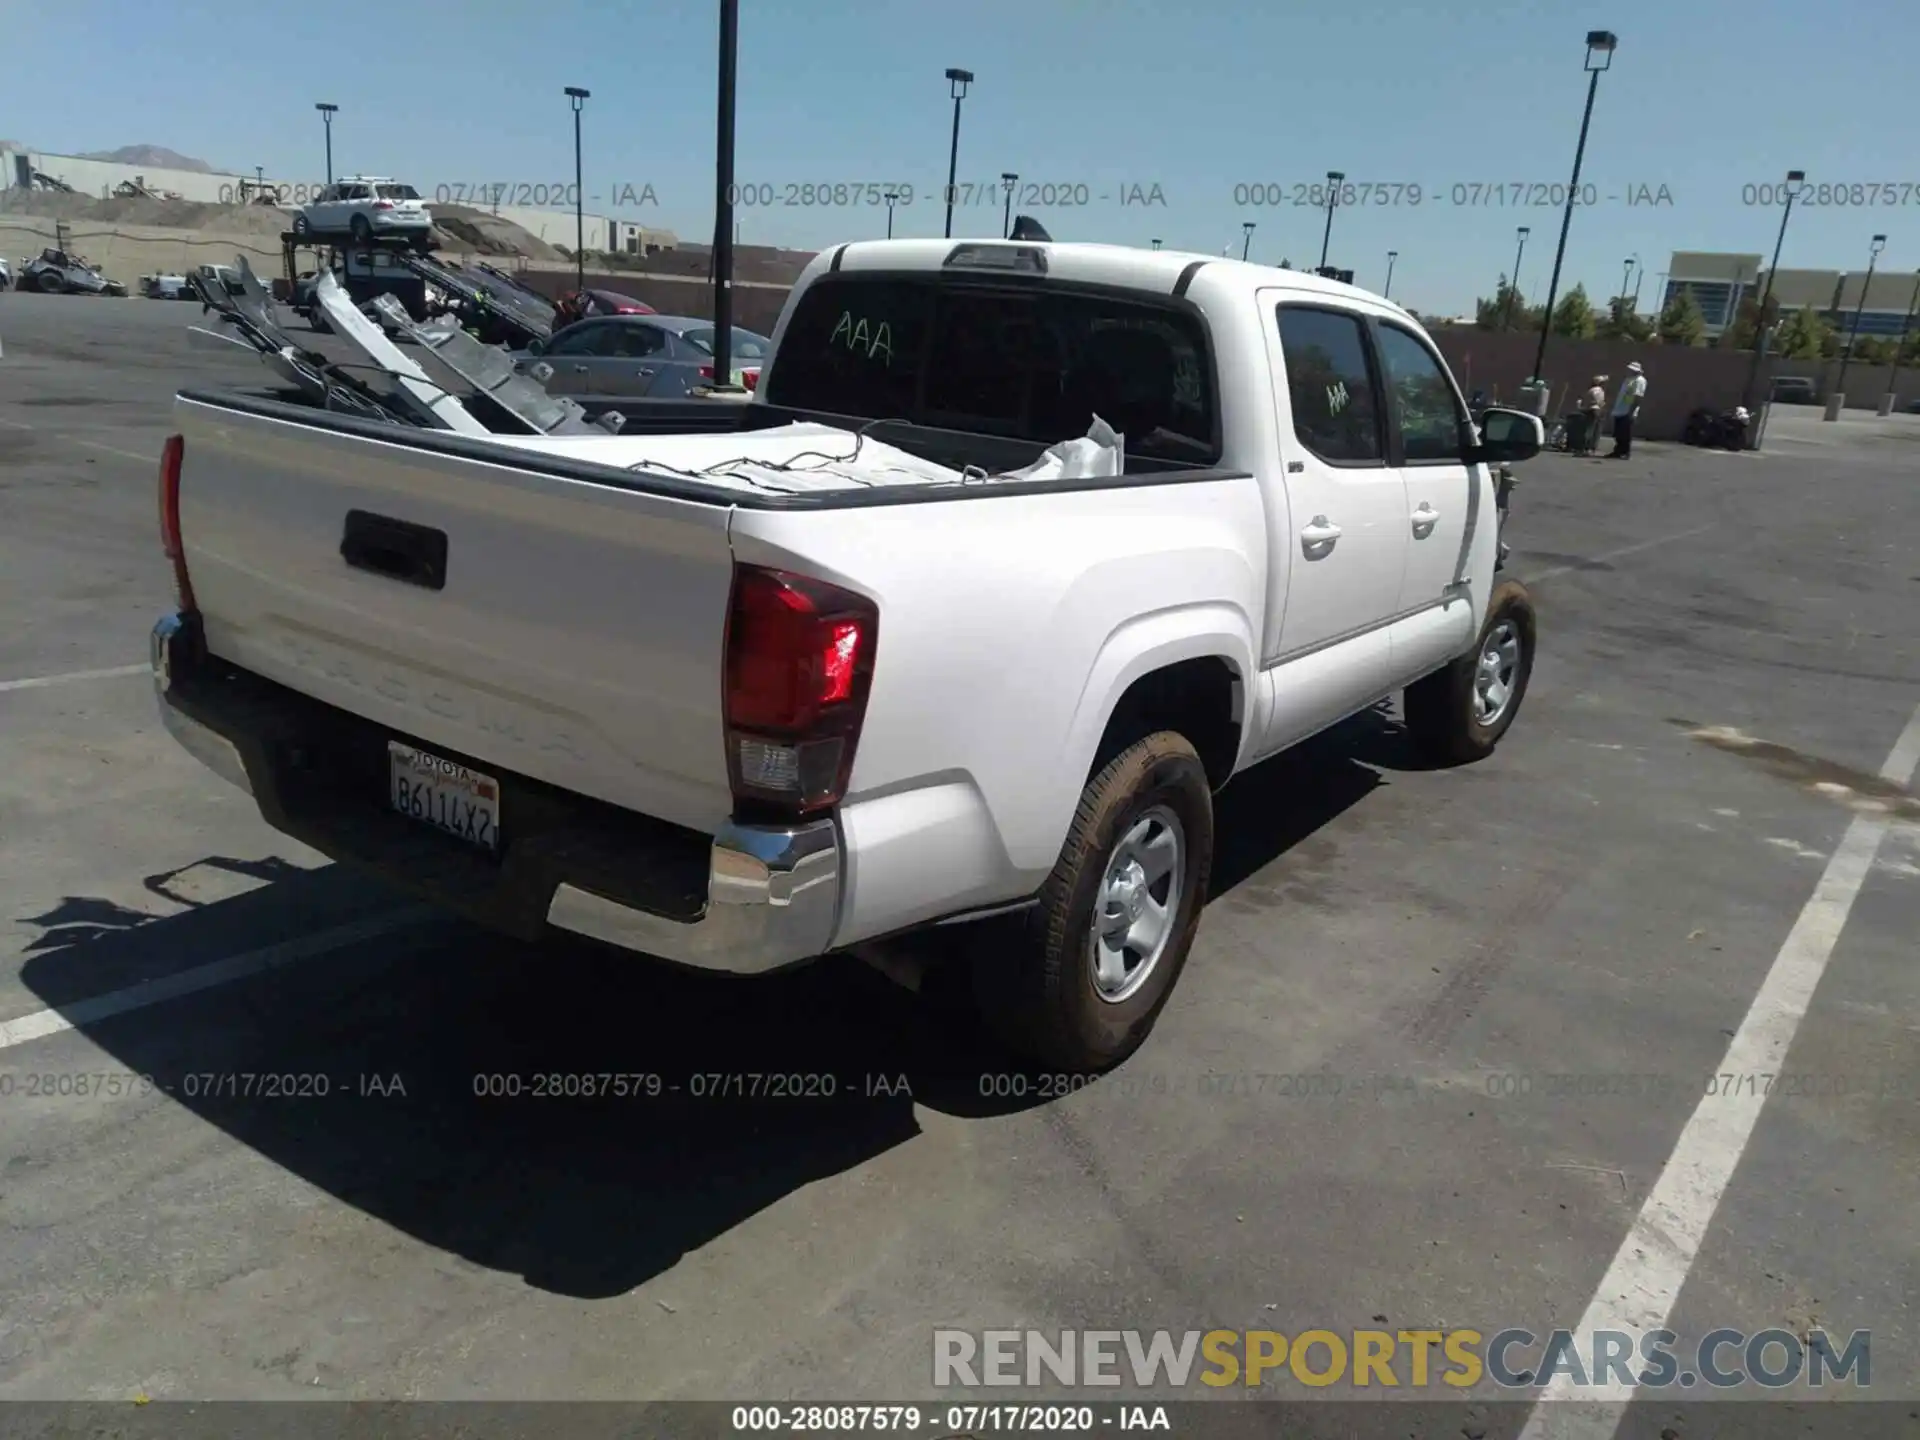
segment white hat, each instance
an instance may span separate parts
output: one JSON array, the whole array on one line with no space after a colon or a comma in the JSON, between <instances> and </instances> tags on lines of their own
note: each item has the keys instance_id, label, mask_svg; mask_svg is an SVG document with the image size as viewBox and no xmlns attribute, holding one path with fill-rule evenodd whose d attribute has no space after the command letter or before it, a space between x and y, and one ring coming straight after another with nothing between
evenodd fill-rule
<instances>
[{"instance_id":1,"label":"white hat","mask_svg":"<svg viewBox=\"0 0 1920 1440\"><path fill-rule=\"evenodd\" d=\"M1635 373L1641 373L1642 367L1638 361L1630 362L1627 367L1628 371Z\"/></svg>"}]
</instances>

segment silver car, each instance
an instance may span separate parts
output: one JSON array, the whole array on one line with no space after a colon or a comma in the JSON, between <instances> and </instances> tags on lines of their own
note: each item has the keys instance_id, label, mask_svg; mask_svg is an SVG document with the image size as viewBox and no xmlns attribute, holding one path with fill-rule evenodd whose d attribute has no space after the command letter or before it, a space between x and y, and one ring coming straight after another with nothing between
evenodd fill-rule
<instances>
[{"instance_id":1,"label":"silver car","mask_svg":"<svg viewBox=\"0 0 1920 1440\"><path fill-rule=\"evenodd\" d=\"M293 230L303 238L347 234L363 244L377 236L402 236L420 244L431 234L432 214L414 187L383 177L348 177L324 188L294 217Z\"/></svg>"},{"instance_id":2,"label":"silver car","mask_svg":"<svg viewBox=\"0 0 1920 1440\"><path fill-rule=\"evenodd\" d=\"M565 328L547 340L515 354L516 370L542 380L549 394L610 399L671 398L686 396L694 387L713 383L713 324L706 319L657 315L593 316ZM767 337L735 327L731 332L731 382L752 390L772 346Z\"/></svg>"}]
</instances>

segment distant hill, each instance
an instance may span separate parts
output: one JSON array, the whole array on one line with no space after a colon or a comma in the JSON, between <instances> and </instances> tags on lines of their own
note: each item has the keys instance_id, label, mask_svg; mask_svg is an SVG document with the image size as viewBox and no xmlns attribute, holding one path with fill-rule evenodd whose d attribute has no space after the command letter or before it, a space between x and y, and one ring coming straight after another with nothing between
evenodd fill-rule
<instances>
[{"instance_id":1,"label":"distant hill","mask_svg":"<svg viewBox=\"0 0 1920 1440\"><path fill-rule=\"evenodd\" d=\"M132 165L206 173L212 173L213 168L207 161L186 156L165 147L143 144L126 146L111 151L86 153L78 158Z\"/></svg>"}]
</instances>

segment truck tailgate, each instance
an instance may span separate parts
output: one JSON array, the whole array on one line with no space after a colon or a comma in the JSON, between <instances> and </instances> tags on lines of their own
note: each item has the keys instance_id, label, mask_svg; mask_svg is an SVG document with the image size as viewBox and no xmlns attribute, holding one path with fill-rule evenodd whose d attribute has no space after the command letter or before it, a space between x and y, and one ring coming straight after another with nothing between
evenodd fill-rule
<instances>
[{"instance_id":1,"label":"truck tailgate","mask_svg":"<svg viewBox=\"0 0 1920 1440\"><path fill-rule=\"evenodd\" d=\"M714 832L731 808L721 722L723 636L731 581L728 507L517 468L510 453L495 464L181 398L175 408L184 443L179 516L188 572L210 651L233 664L430 746L690 828Z\"/></svg>"}]
</instances>

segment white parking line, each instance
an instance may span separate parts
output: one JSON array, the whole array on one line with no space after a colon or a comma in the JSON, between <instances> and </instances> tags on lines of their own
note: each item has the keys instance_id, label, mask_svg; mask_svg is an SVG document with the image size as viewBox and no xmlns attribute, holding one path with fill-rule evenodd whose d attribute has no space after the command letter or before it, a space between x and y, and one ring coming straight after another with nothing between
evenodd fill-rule
<instances>
[{"instance_id":1,"label":"white parking line","mask_svg":"<svg viewBox=\"0 0 1920 1440\"><path fill-rule=\"evenodd\" d=\"M410 907L233 956L57 1008L44 1009L0 1024L0 1051L291 964L394 931L422 920L433 913L428 907Z\"/></svg>"},{"instance_id":2,"label":"white parking line","mask_svg":"<svg viewBox=\"0 0 1920 1440\"><path fill-rule=\"evenodd\" d=\"M1657 537L1596 555L1580 563L1555 566L1525 578L1527 583L1532 584L1596 564L1601 563L1693 537L1719 527L1715 524L1707 524L1684 531Z\"/></svg>"},{"instance_id":3,"label":"white parking line","mask_svg":"<svg viewBox=\"0 0 1920 1440\"><path fill-rule=\"evenodd\" d=\"M151 674L151 665L146 663L0 681L0 692L40 688L68 683Z\"/></svg>"},{"instance_id":4,"label":"white parking line","mask_svg":"<svg viewBox=\"0 0 1920 1440\"><path fill-rule=\"evenodd\" d=\"M1764 1106L1767 1095L1734 1087L1731 1094L1702 1097L1574 1332L1581 1356L1593 1356L1595 1331L1625 1332L1636 1337L1665 1325ZM1891 822L1884 815L1856 814L1778 954L1715 1073L1746 1076L1781 1073L1792 1042ZM1635 1388L1610 1379L1605 1386L1578 1387L1561 1368L1543 1388L1519 1440L1611 1440ZM1880 772L1882 779L1905 786L1920 766L1920 709L1916 709Z\"/></svg>"}]
</instances>

